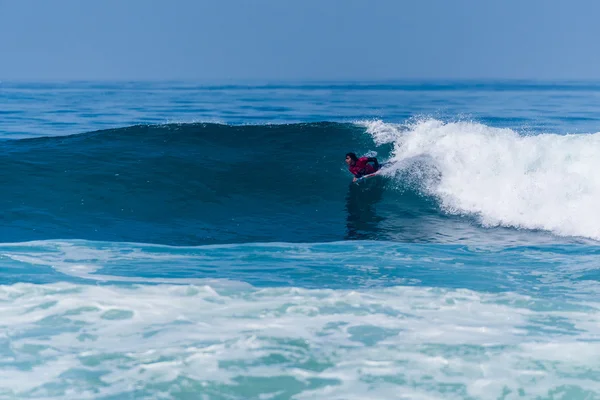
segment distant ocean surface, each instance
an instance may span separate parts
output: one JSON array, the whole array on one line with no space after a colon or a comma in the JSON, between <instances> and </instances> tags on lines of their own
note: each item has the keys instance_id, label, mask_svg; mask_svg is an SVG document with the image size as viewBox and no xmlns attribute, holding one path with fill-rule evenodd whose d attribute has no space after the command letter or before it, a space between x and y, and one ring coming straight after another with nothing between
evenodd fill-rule
<instances>
[{"instance_id":1,"label":"distant ocean surface","mask_svg":"<svg viewBox=\"0 0 600 400\"><path fill-rule=\"evenodd\" d=\"M0 82L0 398L55 399L600 399L600 82L471 81L408 81L221 84L126 82L80 82L46 83ZM389 162L381 176L355 184L344 163L345 154L351 151Z\"/></svg>"}]
</instances>

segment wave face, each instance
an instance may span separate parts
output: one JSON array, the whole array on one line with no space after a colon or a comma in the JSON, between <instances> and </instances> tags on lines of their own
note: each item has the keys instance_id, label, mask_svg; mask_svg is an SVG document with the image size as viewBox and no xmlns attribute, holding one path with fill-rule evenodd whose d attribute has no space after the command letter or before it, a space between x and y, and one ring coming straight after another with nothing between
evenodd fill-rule
<instances>
[{"instance_id":1,"label":"wave face","mask_svg":"<svg viewBox=\"0 0 600 400\"><path fill-rule=\"evenodd\" d=\"M358 147L369 138L360 136L363 129L350 124L322 124L235 126L211 124L180 124L157 126L140 126L69 136L5 141L1 167L3 192L0 202L5 228L0 241L18 241L59 237L178 244L197 244L260 241L308 241L338 239L344 235L344 209L350 175L342 169L345 153Z\"/></svg>"},{"instance_id":2,"label":"wave face","mask_svg":"<svg viewBox=\"0 0 600 400\"><path fill-rule=\"evenodd\" d=\"M393 240L415 242L442 242L493 234L496 241L505 229L511 230L510 241L522 241L534 230L536 241L552 234L600 239L600 213L596 211L594 199L600 198L600 177L595 173L598 162L594 152L600 142L600 135L549 135L523 136L514 131L469 122L443 123L433 119L396 126L378 121L359 123L319 123L233 126L216 124L179 124L132 127L68 136L3 141L0 205L4 228L0 234L0 242L64 238L189 245L253 242L317 242L354 239ZM343 162L346 151L376 155L382 160L394 161L381 178L353 185ZM516 233L513 228L523 228L527 231Z\"/></svg>"}]
</instances>

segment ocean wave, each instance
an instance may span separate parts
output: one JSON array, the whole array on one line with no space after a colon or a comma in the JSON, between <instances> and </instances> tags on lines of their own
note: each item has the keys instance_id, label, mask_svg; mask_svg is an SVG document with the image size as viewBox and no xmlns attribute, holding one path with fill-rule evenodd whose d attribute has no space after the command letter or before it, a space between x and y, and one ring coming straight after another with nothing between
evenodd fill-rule
<instances>
[{"instance_id":1,"label":"ocean wave","mask_svg":"<svg viewBox=\"0 0 600 400\"><path fill-rule=\"evenodd\" d=\"M399 125L376 121L352 123L317 123L241 126L203 123L137 126L66 136L2 141L0 206L3 226L0 242L14 242L55 238L144 242L184 245L255 242L316 242L355 239L430 242L453 242L460 238L475 239L490 228L521 229L600 240L600 215L595 205L600 195L600 179L596 173L596 150L600 145L600 134L574 135L528 135L471 122L448 122L426 119ZM382 161L389 161L380 178L353 185L343 159L348 151L376 155Z\"/></svg>"}]
</instances>

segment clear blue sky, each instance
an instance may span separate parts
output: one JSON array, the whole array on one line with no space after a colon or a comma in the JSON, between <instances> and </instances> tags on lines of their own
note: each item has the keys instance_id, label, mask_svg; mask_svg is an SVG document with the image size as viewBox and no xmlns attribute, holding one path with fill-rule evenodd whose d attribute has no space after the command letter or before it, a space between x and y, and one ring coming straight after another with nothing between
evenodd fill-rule
<instances>
[{"instance_id":1,"label":"clear blue sky","mask_svg":"<svg viewBox=\"0 0 600 400\"><path fill-rule=\"evenodd\" d=\"M449 78L600 79L600 1L511 0L162 0L0 0L0 80L22 79L33 80L175 79L205 81L220 80L309 80Z\"/></svg>"}]
</instances>

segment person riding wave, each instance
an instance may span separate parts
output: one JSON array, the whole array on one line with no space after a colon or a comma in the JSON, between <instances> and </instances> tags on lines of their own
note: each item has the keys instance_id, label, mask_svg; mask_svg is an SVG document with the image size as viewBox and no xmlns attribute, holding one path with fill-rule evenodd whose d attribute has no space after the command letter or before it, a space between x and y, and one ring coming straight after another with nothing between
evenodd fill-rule
<instances>
[{"instance_id":1,"label":"person riding wave","mask_svg":"<svg viewBox=\"0 0 600 400\"><path fill-rule=\"evenodd\" d=\"M378 171L380 167L377 158L373 157L364 157L358 158L355 153L351 152L346 154L346 158L345 160L348 166L349 171L355 176L352 182L355 182L359 179L367 175L373 174ZM368 164L373 163L374 165Z\"/></svg>"}]
</instances>

